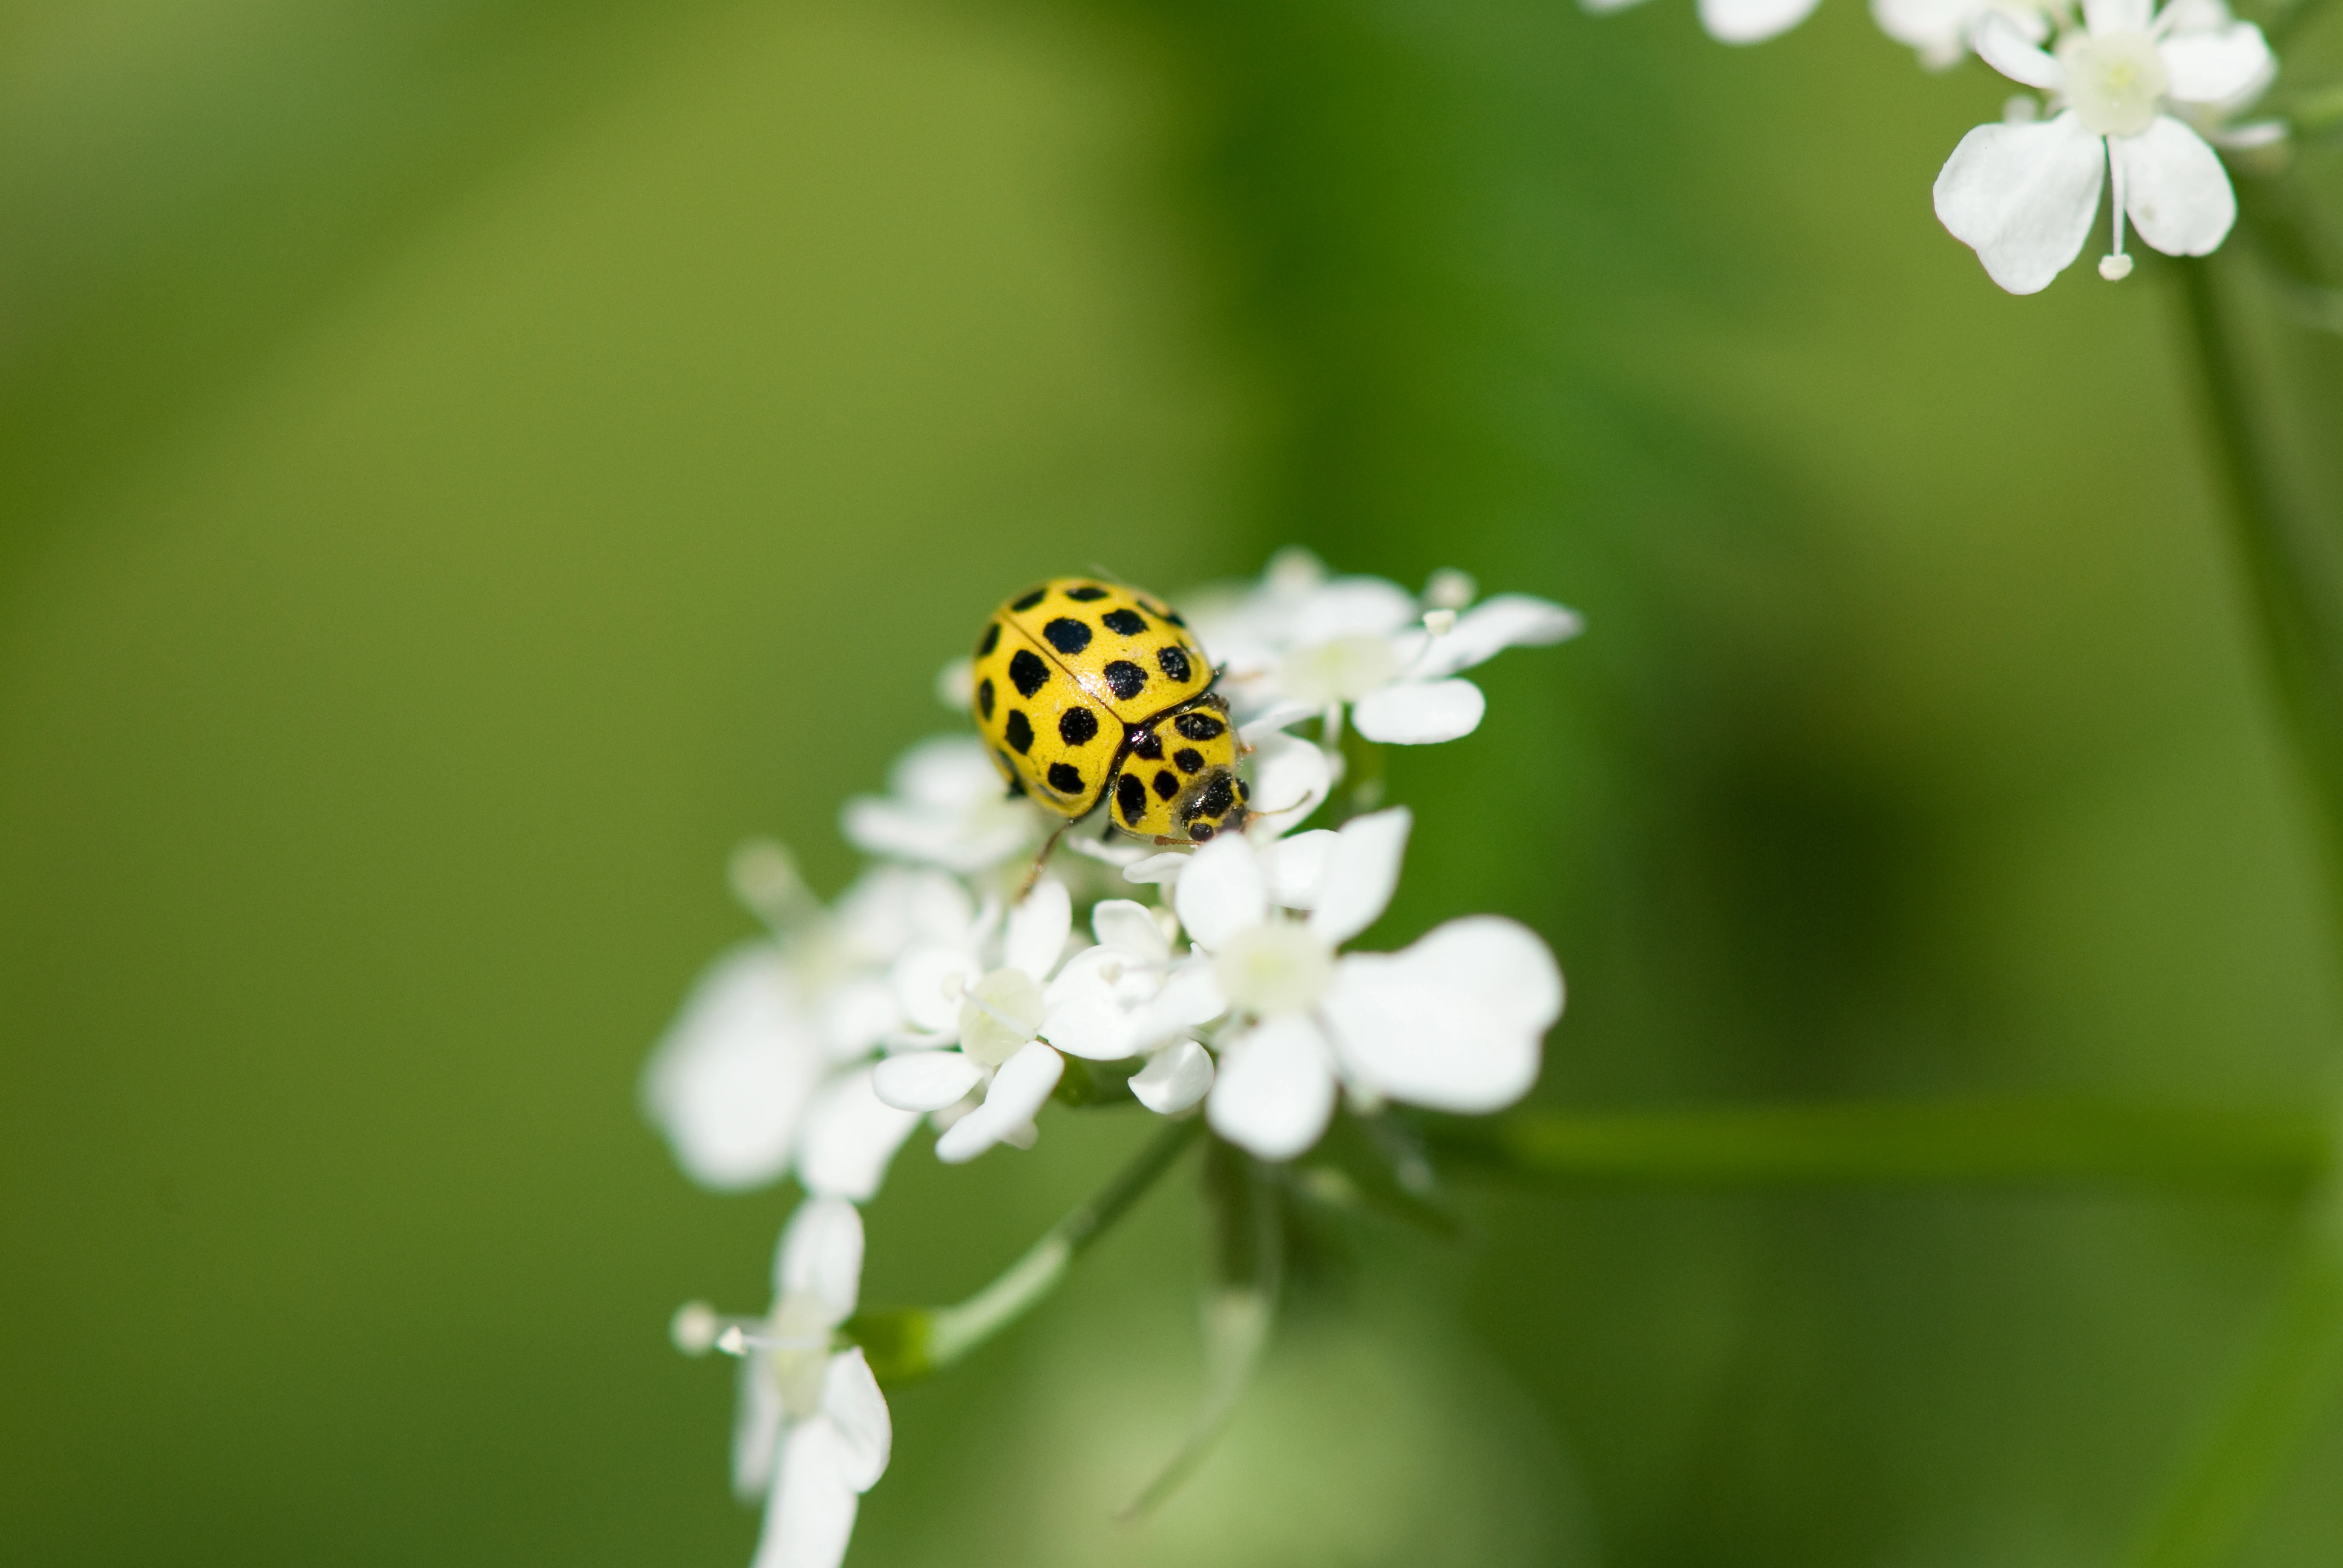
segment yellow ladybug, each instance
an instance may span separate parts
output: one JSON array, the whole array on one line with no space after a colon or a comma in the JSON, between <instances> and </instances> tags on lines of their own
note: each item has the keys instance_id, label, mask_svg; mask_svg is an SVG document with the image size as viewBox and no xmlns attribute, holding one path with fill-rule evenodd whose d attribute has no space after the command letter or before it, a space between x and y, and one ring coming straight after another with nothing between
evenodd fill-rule
<instances>
[{"instance_id":1,"label":"yellow ladybug","mask_svg":"<svg viewBox=\"0 0 2343 1568\"><path fill-rule=\"evenodd\" d=\"M974 658L973 709L978 727L1012 789L1024 792L1071 824L1108 800L1113 827L1164 846L1202 842L1243 822L1249 791L1234 769L1245 749L1231 723L1226 701L1212 689L1216 674L1174 610L1148 594L1087 578L1053 578L1007 602L989 618Z\"/></svg>"}]
</instances>

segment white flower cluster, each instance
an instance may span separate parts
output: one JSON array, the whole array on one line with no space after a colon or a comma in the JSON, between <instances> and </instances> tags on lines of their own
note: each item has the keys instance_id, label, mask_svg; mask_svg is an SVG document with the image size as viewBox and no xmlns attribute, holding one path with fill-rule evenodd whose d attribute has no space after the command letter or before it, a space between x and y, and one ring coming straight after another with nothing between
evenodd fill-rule
<instances>
[{"instance_id":1,"label":"white flower cluster","mask_svg":"<svg viewBox=\"0 0 2343 1568\"><path fill-rule=\"evenodd\" d=\"M2237 219L2236 194L2217 147L2236 154L2271 146L2289 135L2281 120L2240 121L2275 81L2279 65L2258 25L2236 20L2224 0L1871 0L1875 21L1931 69L1946 69L1971 55L2043 97L2013 96L2002 122L1976 127L1960 142L1934 184L1935 210L1947 231L1976 251L1991 279L2014 294L2037 293L2078 256L2112 176L2111 246L2097 269L2110 282L2128 276L2134 263L2124 248L2126 223L2165 255L2203 256L2221 246ZM1701 21L1713 36L1731 44L1756 43L1788 30L1811 13L1817 0L1699 0ZM1590 11L1614 11L1636 0L1583 0Z\"/></svg>"},{"instance_id":2,"label":"white flower cluster","mask_svg":"<svg viewBox=\"0 0 2343 1568\"><path fill-rule=\"evenodd\" d=\"M782 1237L771 1313L730 1321L697 1303L677 1315L675 1339L687 1351L722 1348L745 1357L735 1459L737 1490L770 1500L756 1568L836 1568L860 1495L886 1467L889 1412L865 1361L836 1332L854 1312L863 1243L859 1211L923 1117L936 1128L939 1158L961 1163L1001 1143L1027 1147L1072 1057L1112 1092L1161 1117L1202 1114L1213 1133L1266 1161L1290 1161L1317 1142L1343 1097L1362 1115L1394 1101L1448 1111L1493 1111L1528 1091L1564 1000L1562 975L1540 938L1494 915L1450 921L1395 954L1341 951L1383 914L1395 889L1413 818L1403 808L1364 812L1332 829L1303 826L1344 779L1344 728L1366 741L1424 745L1472 733L1486 699L1461 672L1513 646L1559 643L1581 629L1573 611L1524 595L1477 598L1471 578L1443 570L1419 597L1379 578L1332 577L1306 552L1284 551L1260 581L1190 598L1190 628L1221 665L1220 689L1250 746L1253 812L1243 831L1173 851L1076 832L1053 869L1014 897L1055 819L1005 789L973 737L923 741L898 762L888 796L850 801L843 830L875 862L830 908L811 898L779 846L752 844L735 858L733 885L772 932L720 958L701 979L646 1068L644 1104L689 1176L716 1190L746 1190L793 1175L807 1195Z\"/></svg>"}]
</instances>

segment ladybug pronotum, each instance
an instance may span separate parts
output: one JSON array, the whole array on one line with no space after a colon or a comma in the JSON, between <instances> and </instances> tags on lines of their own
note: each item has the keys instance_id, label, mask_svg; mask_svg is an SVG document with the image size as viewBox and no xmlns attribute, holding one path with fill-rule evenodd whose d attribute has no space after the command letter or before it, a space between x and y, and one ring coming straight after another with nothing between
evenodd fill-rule
<instances>
[{"instance_id":1,"label":"ladybug pronotum","mask_svg":"<svg viewBox=\"0 0 2343 1568\"><path fill-rule=\"evenodd\" d=\"M990 618L978 643L973 669L973 716L992 756L1011 787L1071 823L1106 801L1114 828L1161 845L1201 843L1244 822L1248 790L1234 770L1244 748L1230 722L1227 701L1212 689L1216 674L1176 613L1149 594L1089 578L1054 578L1007 602Z\"/></svg>"}]
</instances>

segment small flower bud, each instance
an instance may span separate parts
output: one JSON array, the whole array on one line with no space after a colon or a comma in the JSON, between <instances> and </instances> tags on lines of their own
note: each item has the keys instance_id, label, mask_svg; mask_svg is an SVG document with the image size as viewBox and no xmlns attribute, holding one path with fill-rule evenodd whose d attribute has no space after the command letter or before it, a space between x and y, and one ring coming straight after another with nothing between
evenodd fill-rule
<instances>
[{"instance_id":1,"label":"small flower bud","mask_svg":"<svg viewBox=\"0 0 2343 1568\"><path fill-rule=\"evenodd\" d=\"M1457 619L1457 612L1452 608L1441 608L1429 611L1423 618L1424 628L1434 637L1444 636L1453 628Z\"/></svg>"},{"instance_id":2,"label":"small flower bud","mask_svg":"<svg viewBox=\"0 0 2343 1568\"><path fill-rule=\"evenodd\" d=\"M720 1321L715 1310L706 1302L694 1300L680 1306L673 1315L669 1327L671 1341L679 1352L693 1358L703 1356L714 1348L719 1332Z\"/></svg>"},{"instance_id":3,"label":"small flower bud","mask_svg":"<svg viewBox=\"0 0 2343 1568\"><path fill-rule=\"evenodd\" d=\"M2133 257L2125 254L2112 254L2102 258L2098 264L2098 271L2103 279L2109 281L2119 281L2128 276L2133 269Z\"/></svg>"},{"instance_id":4,"label":"small flower bud","mask_svg":"<svg viewBox=\"0 0 2343 1568\"><path fill-rule=\"evenodd\" d=\"M1478 595L1477 583L1472 576L1457 568L1443 568L1433 572L1428 581L1423 597L1424 602L1434 609L1459 610L1470 605Z\"/></svg>"}]
</instances>

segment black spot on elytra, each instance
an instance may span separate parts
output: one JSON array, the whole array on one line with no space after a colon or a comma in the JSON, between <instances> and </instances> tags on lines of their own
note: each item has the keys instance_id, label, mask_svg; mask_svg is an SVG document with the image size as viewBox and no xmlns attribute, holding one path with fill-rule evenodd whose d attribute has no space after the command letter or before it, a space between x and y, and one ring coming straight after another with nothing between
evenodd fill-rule
<instances>
[{"instance_id":1,"label":"black spot on elytra","mask_svg":"<svg viewBox=\"0 0 2343 1568\"><path fill-rule=\"evenodd\" d=\"M1102 624L1109 629L1125 638L1139 636L1147 629L1145 620L1139 612L1126 608L1110 611L1101 616Z\"/></svg>"},{"instance_id":2,"label":"black spot on elytra","mask_svg":"<svg viewBox=\"0 0 2343 1568\"><path fill-rule=\"evenodd\" d=\"M1043 637L1061 653L1070 655L1078 654L1087 648L1094 635L1087 623L1070 618L1061 617L1049 621L1043 628Z\"/></svg>"},{"instance_id":3,"label":"black spot on elytra","mask_svg":"<svg viewBox=\"0 0 2343 1568\"><path fill-rule=\"evenodd\" d=\"M1029 648L1017 650L1009 663L1008 673L1011 680L1021 696L1031 699L1049 678L1048 668L1041 657Z\"/></svg>"},{"instance_id":4,"label":"black spot on elytra","mask_svg":"<svg viewBox=\"0 0 2343 1568\"><path fill-rule=\"evenodd\" d=\"M1216 829L1209 823L1197 823L1191 826L1190 834L1192 840L1199 843L1210 841L1215 835Z\"/></svg>"},{"instance_id":5,"label":"black spot on elytra","mask_svg":"<svg viewBox=\"0 0 2343 1568\"><path fill-rule=\"evenodd\" d=\"M1077 707L1064 710L1059 723L1060 737L1069 747L1078 747L1086 744L1099 733L1099 723L1095 714L1088 709Z\"/></svg>"},{"instance_id":6,"label":"black spot on elytra","mask_svg":"<svg viewBox=\"0 0 2343 1568\"><path fill-rule=\"evenodd\" d=\"M1046 588L1034 589L1012 602L1010 608L1014 611L1024 611L1031 608L1040 603L1046 594Z\"/></svg>"},{"instance_id":7,"label":"black spot on elytra","mask_svg":"<svg viewBox=\"0 0 2343 1568\"><path fill-rule=\"evenodd\" d=\"M1004 722L1003 734L1010 745L1021 755L1029 753L1034 739L1034 732L1025 712L1012 709Z\"/></svg>"},{"instance_id":8,"label":"black spot on elytra","mask_svg":"<svg viewBox=\"0 0 2343 1568\"><path fill-rule=\"evenodd\" d=\"M1082 779L1079 770L1068 764L1061 762L1051 765L1046 775L1052 789L1065 794L1078 794L1082 787Z\"/></svg>"},{"instance_id":9,"label":"black spot on elytra","mask_svg":"<svg viewBox=\"0 0 2343 1568\"><path fill-rule=\"evenodd\" d=\"M1186 682L1191 677L1192 669L1191 663L1184 650L1177 646L1167 645L1158 649L1157 661L1165 675L1175 682Z\"/></svg>"},{"instance_id":10,"label":"black spot on elytra","mask_svg":"<svg viewBox=\"0 0 2343 1568\"><path fill-rule=\"evenodd\" d=\"M1127 773L1121 778L1117 787L1117 799L1118 806L1126 822L1135 826L1143 815L1147 805L1145 792L1138 779Z\"/></svg>"},{"instance_id":11,"label":"black spot on elytra","mask_svg":"<svg viewBox=\"0 0 2343 1568\"><path fill-rule=\"evenodd\" d=\"M1139 666L1127 660L1113 660L1104 666L1101 674L1117 699L1128 699L1136 696L1143 688L1147 679L1146 672Z\"/></svg>"},{"instance_id":12,"label":"black spot on elytra","mask_svg":"<svg viewBox=\"0 0 2343 1568\"><path fill-rule=\"evenodd\" d=\"M996 693L993 681L988 677L979 683L976 693L976 705L982 719L989 720L993 713L996 700Z\"/></svg>"},{"instance_id":13,"label":"black spot on elytra","mask_svg":"<svg viewBox=\"0 0 2343 1568\"><path fill-rule=\"evenodd\" d=\"M1202 768L1204 759L1199 751L1192 748L1182 748L1173 754L1172 760L1182 771L1192 774L1199 771Z\"/></svg>"},{"instance_id":14,"label":"black spot on elytra","mask_svg":"<svg viewBox=\"0 0 2343 1568\"><path fill-rule=\"evenodd\" d=\"M1079 602L1091 602L1108 596L1109 589L1093 585L1083 585L1063 590L1067 598Z\"/></svg>"},{"instance_id":15,"label":"black spot on elytra","mask_svg":"<svg viewBox=\"0 0 2343 1568\"><path fill-rule=\"evenodd\" d=\"M1249 785L1241 780L1236 784L1236 792L1239 801L1249 801L1250 796Z\"/></svg>"},{"instance_id":16,"label":"black spot on elytra","mask_svg":"<svg viewBox=\"0 0 2343 1568\"><path fill-rule=\"evenodd\" d=\"M1160 760L1163 755L1163 747L1161 736L1152 729L1139 731L1131 743L1131 749L1134 755L1151 760Z\"/></svg>"},{"instance_id":17,"label":"black spot on elytra","mask_svg":"<svg viewBox=\"0 0 2343 1568\"><path fill-rule=\"evenodd\" d=\"M1212 781L1196 805L1197 814L1216 819L1224 816L1235 804L1234 792L1229 776L1222 774Z\"/></svg>"},{"instance_id":18,"label":"black spot on elytra","mask_svg":"<svg viewBox=\"0 0 2343 1568\"><path fill-rule=\"evenodd\" d=\"M1223 734L1226 727L1221 719L1208 713L1199 712L1189 712L1179 715L1174 721L1175 728L1181 735L1190 739L1200 741L1213 739Z\"/></svg>"},{"instance_id":19,"label":"black spot on elytra","mask_svg":"<svg viewBox=\"0 0 2343 1568\"><path fill-rule=\"evenodd\" d=\"M1169 800L1181 789L1181 782L1177 775L1167 769L1159 771L1152 779L1152 787L1159 797Z\"/></svg>"},{"instance_id":20,"label":"black spot on elytra","mask_svg":"<svg viewBox=\"0 0 2343 1568\"><path fill-rule=\"evenodd\" d=\"M977 657L980 658L990 655L997 647L1001 633L1001 628L999 622L990 622L987 627L977 650Z\"/></svg>"}]
</instances>

